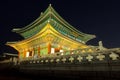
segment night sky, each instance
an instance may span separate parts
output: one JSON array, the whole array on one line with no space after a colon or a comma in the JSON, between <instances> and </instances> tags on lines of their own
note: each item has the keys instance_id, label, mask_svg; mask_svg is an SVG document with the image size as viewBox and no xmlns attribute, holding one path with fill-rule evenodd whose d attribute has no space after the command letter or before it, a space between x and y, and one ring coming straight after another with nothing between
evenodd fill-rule
<instances>
[{"instance_id":1,"label":"night sky","mask_svg":"<svg viewBox=\"0 0 120 80\"><path fill-rule=\"evenodd\" d=\"M0 42L0 54L4 52L14 52L14 50L9 47L5 46L5 43L8 41L16 41L24 39L19 35L10 31L14 28L21 28L26 26L32 22L39 17L41 12L44 12L49 5L51 3L54 9L69 23L77 29L85 33L92 34L96 35L96 38L88 42L87 44L96 45L98 45L98 41L102 40L103 41L103 45L108 48L119 47L120 47L120 4L119 2L115 2L115 0L73 0L0 0Z\"/></svg>"}]
</instances>

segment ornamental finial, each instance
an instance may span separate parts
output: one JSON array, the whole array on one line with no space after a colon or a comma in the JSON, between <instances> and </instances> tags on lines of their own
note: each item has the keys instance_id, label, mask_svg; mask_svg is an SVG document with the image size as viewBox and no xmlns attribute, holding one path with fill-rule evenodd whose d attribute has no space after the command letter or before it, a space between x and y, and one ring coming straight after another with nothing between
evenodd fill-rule
<instances>
[{"instance_id":1,"label":"ornamental finial","mask_svg":"<svg viewBox=\"0 0 120 80\"><path fill-rule=\"evenodd\" d=\"M102 41L99 41L98 45L99 43L99 48L98 46L99 50L103 50L104 50L104 49Z\"/></svg>"},{"instance_id":2,"label":"ornamental finial","mask_svg":"<svg viewBox=\"0 0 120 80\"><path fill-rule=\"evenodd\" d=\"M53 4L49 4L50 8L52 5Z\"/></svg>"}]
</instances>

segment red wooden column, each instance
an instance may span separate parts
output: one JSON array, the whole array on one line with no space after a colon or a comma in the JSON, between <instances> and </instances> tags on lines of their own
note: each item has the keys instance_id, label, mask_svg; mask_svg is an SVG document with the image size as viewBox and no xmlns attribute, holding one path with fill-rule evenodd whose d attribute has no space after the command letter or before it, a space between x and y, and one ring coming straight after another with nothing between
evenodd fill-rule
<instances>
[{"instance_id":1,"label":"red wooden column","mask_svg":"<svg viewBox=\"0 0 120 80\"><path fill-rule=\"evenodd\" d=\"M48 43L48 54L52 53L51 52L51 45L52 44Z\"/></svg>"},{"instance_id":2,"label":"red wooden column","mask_svg":"<svg viewBox=\"0 0 120 80\"><path fill-rule=\"evenodd\" d=\"M38 57L40 57L40 46L38 46Z\"/></svg>"},{"instance_id":3,"label":"red wooden column","mask_svg":"<svg viewBox=\"0 0 120 80\"><path fill-rule=\"evenodd\" d=\"M35 48L33 46L32 50L33 52L32 57L34 57L35 53Z\"/></svg>"},{"instance_id":4,"label":"red wooden column","mask_svg":"<svg viewBox=\"0 0 120 80\"><path fill-rule=\"evenodd\" d=\"M20 59L20 53L23 51L19 51L18 54L18 59Z\"/></svg>"}]
</instances>

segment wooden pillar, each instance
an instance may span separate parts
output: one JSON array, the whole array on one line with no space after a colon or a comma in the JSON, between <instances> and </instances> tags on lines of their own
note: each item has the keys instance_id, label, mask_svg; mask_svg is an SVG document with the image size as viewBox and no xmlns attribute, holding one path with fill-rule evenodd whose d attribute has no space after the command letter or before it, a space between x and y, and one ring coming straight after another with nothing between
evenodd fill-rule
<instances>
[{"instance_id":1,"label":"wooden pillar","mask_svg":"<svg viewBox=\"0 0 120 80\"><path fill-rule=\"evenodd\" d=\"M20 59L20 55L21 51L19 51L18 54L18 59Z\"/></svg>"},{"instance_id":2,"label":"wooden pillar","mask_svg":"<svg viewBox=\"0 0 120 80\"><path fill-rule=\"evenodd\" d=\"M40 46L38 46L38 57L40 57Z\"/></svg>"},{"instance_id":3,"label":"wooden pillar","mask_svg":"<svg viewBox=\"0 0 120 80\"><path fill-rule=\"evenodd\" d=\"M26 56L26 50L24 48L24 53L23 58L27 57Z\"/></svg>"},{"instance_id":4,"label":"wooden pillar","mask_svg":"<svg viewBox=\"0 0 120 80\"><path fill-rule=\"evenodd\" d=\"M51 45L52 44L48 43L48 54L52 53L51 52Z\"/></svg>"},{"instance_id":5,"label":"wooden pillar","mask_svg":"<svg viewBox=\"0 0 120 80\"><path fill-rule=\"evenodd\" d=\"M33 47L34 55L36 54L36 47Z\"/></svg>"},{"instance_id":6,"label":"wooden pillar","mask_svg":"<svg viewBox=\"0 0 120 80\"><path fill-rule=\"evenodd\" d=\"M31 49L32 53L32 57L33 57L34 51L33 46Z\"/></svg>"}]
</instances>

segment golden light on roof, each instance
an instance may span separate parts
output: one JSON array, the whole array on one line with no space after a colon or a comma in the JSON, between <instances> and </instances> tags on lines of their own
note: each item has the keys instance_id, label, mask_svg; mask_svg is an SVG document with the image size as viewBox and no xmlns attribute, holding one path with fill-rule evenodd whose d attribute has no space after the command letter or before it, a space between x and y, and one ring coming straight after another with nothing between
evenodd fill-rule
<instances>
[{"instance_id":1,"label":"golden light on roof","mask_svg":"<svg viewBox=\"0 0 120 80\"><path fill-rule=\"evenodd\" d=\"M51 54L51 52L53 53L57 52L66 51L72 50L81 49L89 48L90 47L85 44L86 42L94 37L94 35L91 35L83 33L79 31L72 26L68 23L53 9L51 5L46 9L46 11L42 13L42 15L32 23L25 27L17 29L13 29L14 32L18 33L24 37L25 39L21 41L15 42L13 43L9 42L6 44L16 49L20 53L20 57L22 57L23 58L26 54L28 57L28 50L32 51L34 54L33 56L38 54L38 56L50 56L45 54ZM82 53L87 52L83 50ZM90 52L93 50L87 50Z\"/></svg>"}]
</instances>

